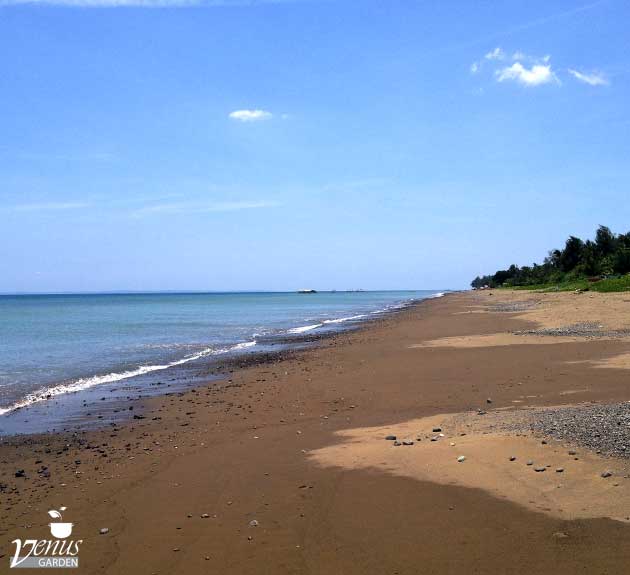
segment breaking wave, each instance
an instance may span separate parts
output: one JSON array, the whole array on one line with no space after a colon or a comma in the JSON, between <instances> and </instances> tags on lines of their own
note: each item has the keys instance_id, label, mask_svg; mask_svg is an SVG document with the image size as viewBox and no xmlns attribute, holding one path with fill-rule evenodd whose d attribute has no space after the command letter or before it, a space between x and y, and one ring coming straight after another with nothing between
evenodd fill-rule
<instances>
[{"instance_id":1,"label":"breaking wave","mask_svg":"<svg viewBox=\"0 0 630 575\"><path fill-rule=\"evenodd\" d=\"M166 369L193 361L207 356L218 355L245 349L256 345L256 340L237 344L224 348L207 348L199 352L165 364L149 365L144 365L129 370L77 379L71 382L59 384L32 392L11 405L6 407L0 407L0 415L4 415L13 411L26 407L35 403L47 400L60 395L82 391L102 384L111 383Z\"/></svg>"}]
</instances>

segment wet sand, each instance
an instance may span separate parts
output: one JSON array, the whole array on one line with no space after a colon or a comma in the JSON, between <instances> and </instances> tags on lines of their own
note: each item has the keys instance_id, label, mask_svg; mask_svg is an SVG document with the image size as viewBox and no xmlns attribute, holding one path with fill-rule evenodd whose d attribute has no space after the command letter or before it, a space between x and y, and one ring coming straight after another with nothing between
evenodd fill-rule
<instances>
[{"instance_id":1,"label":"wet sand","mask_svg":"<svg viewBox=\"0 0 630 575\"><path fill-rule=\"evenodd\" d=\"M626 460L608 459L591 452L510 427L512 420L531 416L548 406L630 400L627 365L630 338L618 335L630 324L630 297L626 294L536 294L494 291L456 294L425 302L364 329L322 341L316 349L241 370L191 391L133 402L136 418L95 431L5 439L0 446L0 564L7 568L14 538L49 538L47 510L67 506L64 517L75 524L74 536L84 539L79 556L81 572L118 574L185 573L396 573L400 574L541 573L625 573L630 563L629 484ZM560 336L516 333L590 322L605 326L596 334ZM396 446L384 436L390 433L415 444ZM615 474L602 479L601 472L610 468ZM512 342L512 338L527 338L527 345ZM457 345L473 339L476 345ZM13 476L22 468L26 477Z\"/></svg>"}]
</instances>

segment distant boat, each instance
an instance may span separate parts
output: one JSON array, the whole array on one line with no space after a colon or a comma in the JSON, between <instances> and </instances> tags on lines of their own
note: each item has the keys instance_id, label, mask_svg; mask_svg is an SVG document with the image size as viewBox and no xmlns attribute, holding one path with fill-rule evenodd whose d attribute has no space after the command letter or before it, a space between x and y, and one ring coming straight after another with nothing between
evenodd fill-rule
<instances>
[{"instance_id":1,"label":"distant boat","mask_svg":"<svg viewBox=\"0 0 630 575\"><path fill-rule=\"evenodd\" d=\"M318 292L314 289L302 289L298 290L298 293L303 294L311 294L316 293Z\"/></svg>"}]
</instances>

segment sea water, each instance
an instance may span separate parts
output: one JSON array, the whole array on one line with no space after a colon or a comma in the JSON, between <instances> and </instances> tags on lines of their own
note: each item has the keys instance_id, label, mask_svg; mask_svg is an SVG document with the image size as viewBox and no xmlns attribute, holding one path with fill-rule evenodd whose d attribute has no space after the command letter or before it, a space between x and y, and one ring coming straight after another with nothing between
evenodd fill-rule
<instances>
[{"instance_id":1,"label":"sea water","mask_svg":"<svg viewBox=\"0 0 630 575\"><path fill-rule=\"evenodd\" d=\"M414 301L441 294L434 291L361 291L357 292L283 293L168 293L130 294L16 295L0 295L0 432L3 418L17 410L61 396L117 383L146 389L158 378L186 364L212 361L215 357L253 352L272 345L276 337L286 345L290 338L353 327L363 321Z\"/></svg>"}]
</instances>

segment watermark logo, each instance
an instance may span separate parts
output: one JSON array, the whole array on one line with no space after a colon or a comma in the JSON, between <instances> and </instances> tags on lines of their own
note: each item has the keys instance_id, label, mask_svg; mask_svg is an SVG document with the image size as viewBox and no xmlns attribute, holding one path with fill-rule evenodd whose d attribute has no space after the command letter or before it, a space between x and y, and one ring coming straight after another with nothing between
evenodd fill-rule
<instances>
[{"instance_id":1,"label":"watermark logo","mask_svg":"<svg viewBox=\"0 0 630 575\"><path fill-rule=\"evenodd\" d=\"M53 520L49 525L51 534L54 539L47 540L25 539L27 540L16 539L11 542L16 545L15 555L10 559L10 568L77 568L79 564L79 547L83 540L69 540L73 529L73 523L63 522L62 513L67 507L60 507L59 510L51 510L47 513Z\"/></svg>"}]
</instances>

